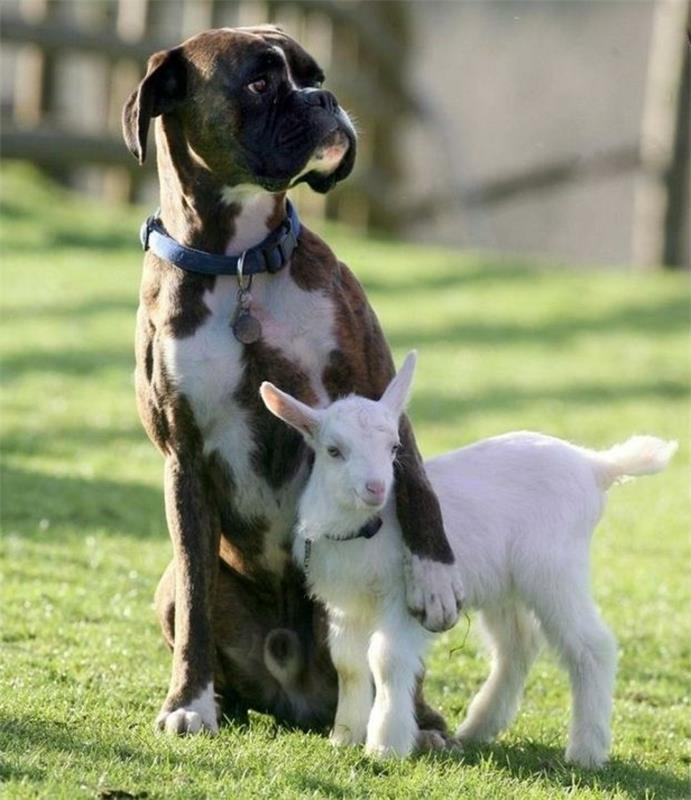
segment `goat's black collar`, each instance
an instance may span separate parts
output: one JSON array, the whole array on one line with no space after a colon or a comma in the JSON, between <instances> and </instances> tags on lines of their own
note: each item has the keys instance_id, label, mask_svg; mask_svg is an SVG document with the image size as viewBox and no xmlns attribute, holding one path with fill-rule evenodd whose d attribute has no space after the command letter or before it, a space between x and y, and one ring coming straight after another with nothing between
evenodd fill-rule
<instances>
[{"instance_id":1,"label":"goat's black collar","mask_svg":"<svg viewBox=\"0 0 691 800\"><path fill-rule=\"evenodd\" d=\"M239 256L230 256L210 253L182 245L168 234L158 216L159 211L146 219L140 230L140 240L144 250L150 250L159 257L186 271L207 275L237 275L239 271L238 267L240 263L243 276L264 272L274 273L279 271L286 265L297 246L301 225L295 208L288 199L286 205L287 215L278 227L273 231L258 245L248 249Z\"/></svg>"},{"instance_id":2,"label":"goat's black collar","mask_svg":"<svg viewBox=\"0 0 691 800\"><path fill-rule=\"evenodd\" d=\"M358 538L371 539L381 529L383 522L379 516L375 516L358 530L348 536L339 538L330 536L327 534L323 537L334 542L338 542L351 541ZM306 574L308 571L311 559L312 540L307 538L304 543L305 545L303 567Z\"/></svg>"},{"instance_id":3,"label":"goat's black collar","mask_svg":"<svg viewBox=\"0 0 691 800\"><path fill-rule=\"evenodd\" d=\"M383 522L379 516L375 516L358 530L347 536L343 537L333 537L328 535L324 537L332 541L348 541L359 538L370 539L381 529Z\"/></svg>"}]
</instances>

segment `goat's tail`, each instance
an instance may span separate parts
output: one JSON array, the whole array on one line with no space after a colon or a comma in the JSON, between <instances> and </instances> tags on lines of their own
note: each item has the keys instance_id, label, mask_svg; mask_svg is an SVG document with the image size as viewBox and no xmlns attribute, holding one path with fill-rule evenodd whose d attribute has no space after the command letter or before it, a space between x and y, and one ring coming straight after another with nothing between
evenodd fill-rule
<instances>
[{"instance_id":1,"label":"goat's tail","mask_svg":"<svg viewBox=\"0 0 691 800\"><path fill-rule=\"evenodd\" d=\"M615 481L641 475L658 473L664 470L678 448L678 443L674 441L666 441L654 436L633 436L624 442L616 445L607 450L596 452L599 481L605 490L609 488Z\"/></svg>"}]
</instances>

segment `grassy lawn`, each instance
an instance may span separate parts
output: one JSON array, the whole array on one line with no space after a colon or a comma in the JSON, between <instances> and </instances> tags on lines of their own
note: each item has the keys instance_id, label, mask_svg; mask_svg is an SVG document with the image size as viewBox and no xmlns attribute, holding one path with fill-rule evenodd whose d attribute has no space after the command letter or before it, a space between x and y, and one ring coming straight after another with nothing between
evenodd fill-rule
<instances>
[{"instance_id":1,"label":"grassy lawn","mask_svg":"<svg viewBox=\"0 0 691 800\"><path fill-rule=\"evenodd\" d=\"M521 714L513 728L493 745L469 750L462 756L438 755L380 764L355 751L334 751L324 738L281 730L267 717L254 715L248 730L226 725L218 738L169 739L152 734L152 721L167 688L169 660L152 613L152 591L171 554L162 509L162 462L140 428L134 406L132 341L141 256L136 243L141 211L103 208L52 188L28 169L5 169L2 182L2 454L2 582L0 586L0 795L9 798L252 798L256 797L415 798L680 798L689 796L689 459L689 296L685 277L541 268L476 255L355 239L335 229L327 237L364 282L398 358L415 345L421 353L411 412L423 450L428 456L486 435L522 428L538 429L594 446L606 446L637 431L680 439L682 447L667 474L612 488L609 509L594 541L595 590L598 601L620 641L620 665L615 699L613 760L600 774L572 770L563 764L568 715L568 688L563 674L545 657L534 668ZM455 727L486 673L487 661L465 622L438 640L429 663L428 695Z\"/></svg>"}]
</instances>

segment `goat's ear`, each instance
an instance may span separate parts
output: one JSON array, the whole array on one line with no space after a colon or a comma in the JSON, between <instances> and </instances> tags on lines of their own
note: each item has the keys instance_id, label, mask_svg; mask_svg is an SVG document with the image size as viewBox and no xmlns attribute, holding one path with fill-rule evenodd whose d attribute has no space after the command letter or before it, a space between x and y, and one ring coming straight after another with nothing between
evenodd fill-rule
<instances>
[{"instance_id":1,"label":"goat's ear","mask_svg":"<svg viewBox=\"0 0 691 800\"><path fill-rule=\"evenodd\" d=\"M260 395L265 405L269 411L310 439L314 437L319 426L320 418L320 412L301 402L290 395L280 390L269 382L263 382L260 387Z\"/></svg>"},{"instance_id":2,"label":"goat's ear","mask_svg":"<svg viewBox=\"0 0 691 800\"><path fill-rule=\"evenodd\" d=\"M146 75L128 99L123 107L122 120L123 135L129 150L142 165L146 156L147 136L151 119L161 114L172 111L185 97L187 80L185 59L180 47L171 50L157 52L149 58Z\"/></svg>"},{"instance_id":3,"label":"goat's ear","mask_svg":"<svg viewBox=\"0 0 691 800\"><path fill-rule=\"evenodd\" d=\"M392 413L397 417L403 412L407 403L411 387L415 369L417 357L417 352L413 350L408 353L401 367L389 384L381 398L380 402L387 406Z\"/></svg>"}]
</instances>

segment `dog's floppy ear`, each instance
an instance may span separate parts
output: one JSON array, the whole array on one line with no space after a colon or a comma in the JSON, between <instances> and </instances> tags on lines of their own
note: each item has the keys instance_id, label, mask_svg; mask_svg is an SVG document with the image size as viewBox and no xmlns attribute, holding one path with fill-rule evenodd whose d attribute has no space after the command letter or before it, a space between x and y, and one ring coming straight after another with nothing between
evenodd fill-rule
<instances>
[{"instance_id":1,"label":"dog's floppy ear","mask_svg":"<svg viewBox=\"0 0 691 800\"><path fill-rule=\"evenodd\" d=\"M146 154L147 136L151 118L173 110L186 95L186 65L184 56L180 47L169 50L157 52L149 58L146 75L137 88L130 96L124 105L122 117L123 135L129 150L136 157L140 164L144 162Z\"/></svg>"}]
</instances>

